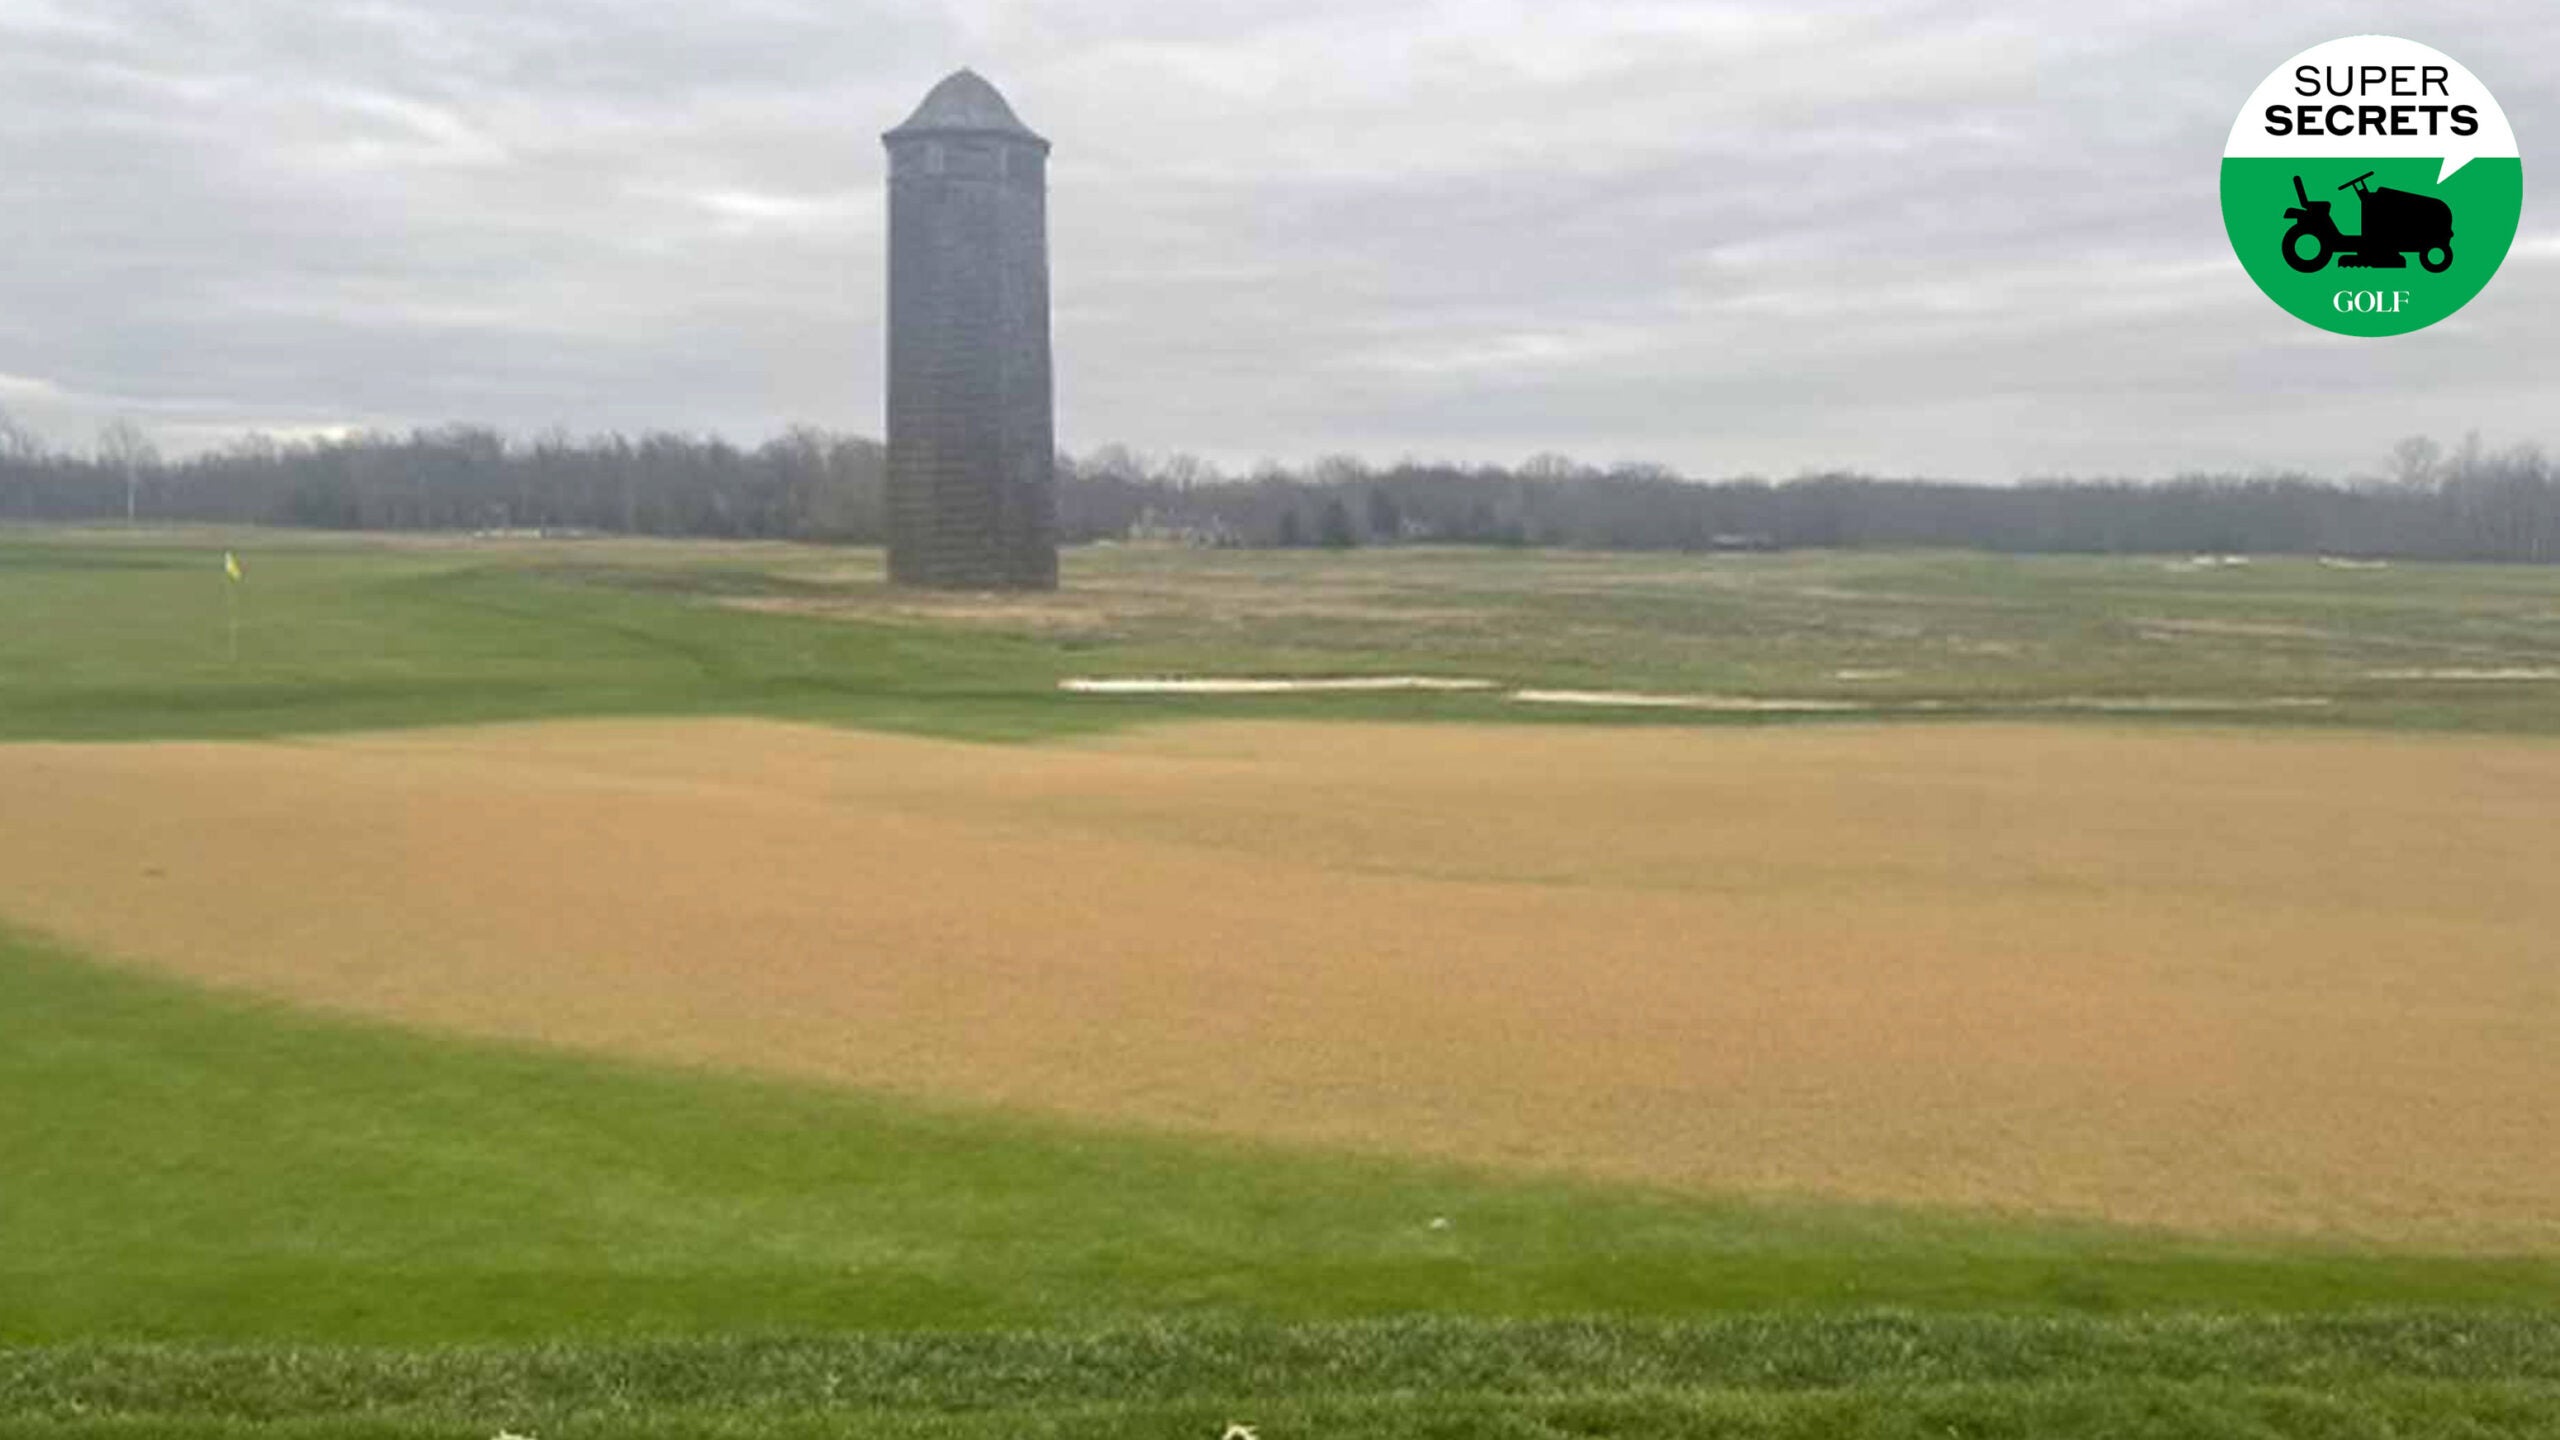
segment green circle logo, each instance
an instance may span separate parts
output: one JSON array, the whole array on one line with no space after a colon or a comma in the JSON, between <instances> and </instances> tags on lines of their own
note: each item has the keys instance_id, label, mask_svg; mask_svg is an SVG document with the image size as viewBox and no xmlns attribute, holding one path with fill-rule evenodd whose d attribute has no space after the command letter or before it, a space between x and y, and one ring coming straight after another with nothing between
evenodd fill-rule
<instances>
[{"instance_id":1,"label":"green circle logo","mask_svg":"<svg viewBox=\"0 0 2560 1440\"><path fill-rule=\"evenodd\" d=\"M2505 258L2520 222L2522 169L2512 129L2493 96L2466 68L2431 47L2391 36L2355 36L2327 42L2294 56L2261 83L2233 124L2222 165L2221 198L2227 234L2245 270L2269 298L2298 318L2331 332L2364 336L2397 335L2425 328L2461 309L2488 284Z\"/></svg>"}]
</instances>

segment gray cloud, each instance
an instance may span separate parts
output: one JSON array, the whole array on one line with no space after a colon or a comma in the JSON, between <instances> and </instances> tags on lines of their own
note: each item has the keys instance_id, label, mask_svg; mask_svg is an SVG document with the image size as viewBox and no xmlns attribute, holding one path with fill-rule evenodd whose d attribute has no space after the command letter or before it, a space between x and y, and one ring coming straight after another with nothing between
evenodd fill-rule
<instances>
[{"instance_id":1,"label":"gray cloud","mask_svg":"<svg viewBox=\"0 0 2560 1440\"><path fill-rule=\"evenodd\" d=\"M876 138L947 68L976 64L1058 145L1051 194L1062 439L1190 450L1235 463L1332 451L1511 459L1542 448L1719 474L1835 465L1980 477L2264 466L2367 467L2402 433L2550 439L2560 234L2529 205L2519 253L2470 310L2431 331L2378 344L2311 332L2256 294L2221 237L2215 167L2232 112L2271 65L2312 42L2370 27L2363 6L2150 6L2098 19L2037 5L1616 3L900 3L413 0L0 0L0 407L67 442L127 413L179 450L240 432L472 420L512 429L708 428L752 438L794 421L878 431L882 163ZM2408 23L2497 88L2529 157L2559 117L2538 67L2560 48L2560 11L2519 3L2432 6Z\"/></svg>"}]
</instances>

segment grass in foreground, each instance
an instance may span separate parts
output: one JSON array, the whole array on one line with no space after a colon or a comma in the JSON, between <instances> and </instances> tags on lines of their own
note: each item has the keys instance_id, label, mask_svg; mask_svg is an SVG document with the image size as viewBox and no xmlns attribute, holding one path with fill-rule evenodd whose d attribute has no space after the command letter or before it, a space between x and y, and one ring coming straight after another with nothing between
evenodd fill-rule
<instances>
[{"instance_id":1,"label":"grass in foreground","mask_svg":"<svg viewBox=\"0 0 2560 1440\"><path fill-rule=\"evenodd\" d=\"M1757 1204L1079 1129L1029 1119L931 1110L831 1091L444 1040L284 1013L99 968L20 940L0 941L0 1236L0 1343L162 1339L406 1344L751 1332L1089 1326L1166 1318L1292 1322L1404 1314L1513 1317L1906 1307L2095 1312L2207 1308L2308 1311L2377 1306L2551 1306L2560 1300L2560 1258L2458 1259L1871 1209Z\"/></svg>"},{"instance_id":2,"label":"grass in foreground","mask_svg":"<svg viewBox=\"0 0 2560 1440\"><path fill-rule=\"evenodd\" d=\"M0 1436L582 1436L1210 1436L1235 1419L1281 1437L2106 1435L2404 1437L2560 1434L2560 1262L2387 1255L1873 1210L1743 1204L942 1113L832 1092L424 1037L280 1011L98 967L43 945L0 935L0 1425Z\"/></svg>"},{"instance_id":3,"label":"grass in foreground","mask_svg":"<svg viewBox=\"0 0 2560 1440\"><path fill-rule=\"evenodd\" d=\"M1456 673L1517 685L1935 705L1934 716L2046 714L2094 699L2238 703L2200 720L2560 733L2560 567L2417 566L2341 571L2301 559L2202 569L2163 559L1842 552L1718 557L1430 549L1340 553L1085 549L1067 554L1065 592L1040 597L923 596L884 585L878 552L768 543L402 540L280 532L12 531L0 545L0 739L251 735L577 715L760 715L982 738L1032 738L1179 716L1227 714L1699 723L1712 715L1527 707L1484 696L1271 698L1219 701L1059 695L1056 681L1075 675ZM223 549L242 551L250 578L226 599ZM230 659L226 604L238 604L239 659Z\"/></svg>"},{"instance_id":4,"label":"grass in foreground","mask_svg":"<svg viewBox=\"0 0 2560 1440\"><path fill-rule=\"evenodd\" d=\"M1248 1419L1266 1436L2560 1435L2560 1258L2456 1259L1881 1210L1743 1203L1077 1129L712 1075L651 1070L319 1020L130 976L0 934L0 1436L407 1435L1199 1435ZM1062 674L1461 671L1519 683L1954 699L1970 714L2057 695L2334 693L2336 707L2284 721L2560 732L2553 686L2434 677L2560 665L2560 572L2453 567L2331 574L2300 563L2182 574L2152 562L1931 556L1632 557L1444 554L1241 556L1082 552L1063 602L912 604L878 585L876 556L778 546L381 544L319 536L7 534L0 550L0 739L219 736L602 714L749 714L1011 739L1201 712L1519 719L1494 701L1091 702L1054 693ZM238 662L228 660L218 559L226 545L249 553Z\"/></svg>"},{"instance_id":5,"label":"grass in foreground","mask_svg":"<svg viewBox=\"0 0 2560 1440\"><path fill-rule=\"evenodd\" d=\"M1271 1436L1913 1436L2052 1435L2480 1437L2560 1434L2560 1320L2544 1315L2242 1319L1865 1315L1681 1322L1420 1320L1292 1327L1181 1323L1071 1333L860 1337L398 1351L295 1347L205 1349L78 1347L0 1353L0 1435L486 1436L503 1429L561 1440L581 1436L1213 1436L1240 1420Z\"/></svg>"}]
</instances>

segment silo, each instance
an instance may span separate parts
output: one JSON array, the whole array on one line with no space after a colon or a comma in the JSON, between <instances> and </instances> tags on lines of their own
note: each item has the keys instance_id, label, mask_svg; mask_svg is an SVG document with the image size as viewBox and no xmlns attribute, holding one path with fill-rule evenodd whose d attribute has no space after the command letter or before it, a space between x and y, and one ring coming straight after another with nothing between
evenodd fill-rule
<instances>
[{"instance_id":1,"label":"silo","mask_svg":"<svg viewBox=\"0 0 2560 1440\"><path fill-rule=\"evenodd\" d=\"M894 583L945 588L1046 589L1057 586L1057 535L1045 207L1047 141L1024 126L992 84L964 68L936 84L908 120L883 135L889 166L887 505L890 576Z\"/></svg>"}]
</instances>

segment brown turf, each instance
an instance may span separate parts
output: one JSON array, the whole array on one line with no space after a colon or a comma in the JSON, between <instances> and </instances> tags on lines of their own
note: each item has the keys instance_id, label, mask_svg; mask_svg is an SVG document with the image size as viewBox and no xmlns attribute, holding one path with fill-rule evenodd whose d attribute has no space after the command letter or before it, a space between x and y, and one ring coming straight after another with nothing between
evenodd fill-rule
<instances>
[{"instance_id":1,"label":"brown turf","mask_svg":"<svg viewBox=\"0 0 2560 1440\"><path fill-rule=\"evenodd\" d=\"M422 1024L1125 1120L1749 1191L1992 1206L2204 1228L2279 1229L2486 1249L2560 1244L2560 745L2528 741L2010 726L1663 730L1207 725L1071 746L1001 748L739 721L563 724L279 743L0 747L0 913L120 957L278 996Z\"/></svg>"}]
</instances>

